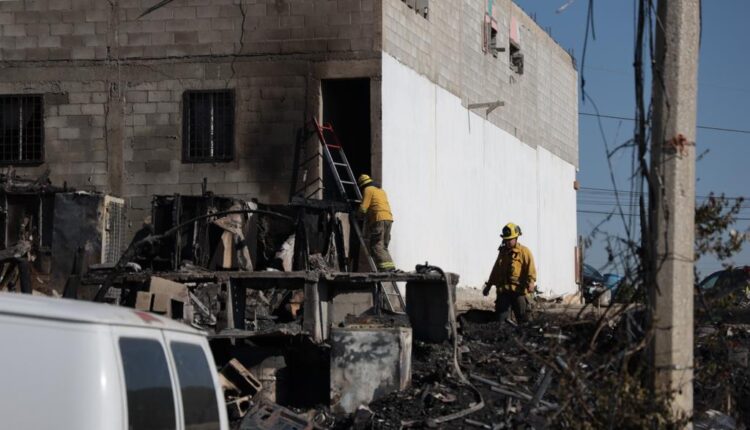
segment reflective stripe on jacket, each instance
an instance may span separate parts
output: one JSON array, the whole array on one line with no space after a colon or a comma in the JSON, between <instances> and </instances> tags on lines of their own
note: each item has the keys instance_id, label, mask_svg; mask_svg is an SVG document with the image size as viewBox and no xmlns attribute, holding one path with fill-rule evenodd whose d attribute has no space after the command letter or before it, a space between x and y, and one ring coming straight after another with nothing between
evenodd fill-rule
<instances>
[{"instance_id":1,"label":"reflective stripe on jacket","mask_svg":"<svg viewBox=\"0 0 750 430\"><path fill-rule=\"evenodd\" d=\"M532 254L528 248L518 243L514 247L510 248L504 246L500 247L498 256L491 273L487 284L496 286L498 290L525 293L536 280L536 270Z\"/></svg>"},{"instance_id":2,"label":"reflective stripe on jacket","mask_svg":"<svg viewBox=\"0 0 750 430\"><path fill-rule=\"evenodd\" d=\"M367 214L368 220L371 222L384 221L393 221L393 218L386 193L380 188L373 186L368 186L364 189L362 202L359 209L363 214Z\"/></svg>"}]
</instances>

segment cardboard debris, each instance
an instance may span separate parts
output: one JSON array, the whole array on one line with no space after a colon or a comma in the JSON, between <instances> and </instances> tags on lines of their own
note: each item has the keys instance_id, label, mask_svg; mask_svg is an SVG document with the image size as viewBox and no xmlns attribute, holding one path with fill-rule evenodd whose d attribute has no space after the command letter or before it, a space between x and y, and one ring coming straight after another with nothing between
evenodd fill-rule
<instances>
[{"instance_id":1,"label":"cardboard debris","mask_svg":"<svg viewBox=\"0 0 750 430\"><path fill-rule=\"evenodd\" d=\"M155 312L165 314L169 317L181 317L182 313L182 307L188 300L189 293L187 288L184 284L157 277L152 277L150 283L150 292L153 296L153 302L151 310ZM180 303L173 305L173 301Z\"/></svg>"},{"instance_id":2,"label":"cardboard debris","mask_svg":"<svg viewBox=\"0 0 750 430\"><path fill-rule=\"evenodd\" d=\"M154 297L152 293L144 291L139 291L137 294L135 308L139 310L150 311L152 307Z\"/></svg>"}]
</instances>

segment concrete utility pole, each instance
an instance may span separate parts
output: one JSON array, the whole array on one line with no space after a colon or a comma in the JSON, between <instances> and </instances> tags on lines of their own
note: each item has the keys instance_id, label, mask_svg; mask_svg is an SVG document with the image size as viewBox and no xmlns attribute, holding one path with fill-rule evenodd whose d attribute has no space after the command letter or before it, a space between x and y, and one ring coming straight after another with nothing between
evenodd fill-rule
<instances>
[{"instance_id":1,"label":"concrete utility pole","mask_svg":"<svg viewBox=\"0 0 750 430\"><path fill-rule=\"evenodd\" d=\"M654 369L654 385L657 392L673 394L672 411L677 415L691 416L693 411L693 336L695 165L696 107L700 20L700 0L659 0L657 13L656 56L653 76L654 118L652 134L651 219L654 244L653 279L656 283L651 302L654 334L652 349Z\"/></svg>"}]
</instances>

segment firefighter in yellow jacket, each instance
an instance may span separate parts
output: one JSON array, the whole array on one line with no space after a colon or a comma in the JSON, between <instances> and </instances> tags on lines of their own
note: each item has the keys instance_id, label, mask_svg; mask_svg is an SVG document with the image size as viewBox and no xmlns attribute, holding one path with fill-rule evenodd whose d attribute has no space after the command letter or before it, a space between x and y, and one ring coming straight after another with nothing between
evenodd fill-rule
<instances>
[{"instance_id":1,"label":"firefighter in yellow jacket","mask_svg":"<svg viewBox=\"0 0 750 430\"><path fill-rule=\"evenodd\" d=\"M495 305L498 321L508 320L511 308L518 322L523 323L528 320L526 309L527 305L526 295L533 293L536 287L536 270L532 254L528 248L518 243L518 237L522 234L519 226L513 223L509 223L503 227L502 234L503 243L499 249L499 254L483 291L484 296L488 295L492 286L497 288L497 297Z\"/></svg>"},{"instance_id":2,"label":"firefighter in yellow jacket","mask_svg":"<svg viewBox=\"0 0 750 430\"><path fill-rule=\"evenodd\" d=\"M393 218L387 196L384 190L383 190L375 184L370 176L364 174L359 176L357 183L362 192L362 201L359 207L359 211L361 215L366 217L366 222L367 242L369 250L376 264L379 271L396 271L395 265L388 250L390 240Z\"/></svg>"}]
</instances>

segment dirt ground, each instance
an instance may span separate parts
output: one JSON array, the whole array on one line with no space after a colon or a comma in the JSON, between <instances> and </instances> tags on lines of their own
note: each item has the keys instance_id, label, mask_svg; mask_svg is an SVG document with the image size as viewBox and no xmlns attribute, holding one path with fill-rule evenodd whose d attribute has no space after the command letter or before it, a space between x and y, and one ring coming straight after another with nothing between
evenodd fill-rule
<instances>
[{"instance_id":1,"label":"dirt ground","mask_svg":"<svg viewBox=\"0 0 750 430\"><path fill-rule=\"evenodd\" d=\"M480 288L460 287L462 288L457 288L456 295L456 307L459 312L464 312L472 309L487 310L493 310L494 306L495 296L494 291L487 297L483 296Z\"/></svg>"}]
</instances>

